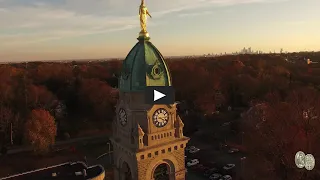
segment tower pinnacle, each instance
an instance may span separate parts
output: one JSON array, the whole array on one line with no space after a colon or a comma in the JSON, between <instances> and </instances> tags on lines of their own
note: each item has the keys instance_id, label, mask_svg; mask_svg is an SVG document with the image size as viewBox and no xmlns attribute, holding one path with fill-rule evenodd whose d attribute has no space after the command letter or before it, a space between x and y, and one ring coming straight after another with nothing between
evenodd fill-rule
<instances>
[{"instance_id":1,"label":"tower pinnacle","mask_svg":"<svg viewBox=\"0 0 320 180\"><path fill-rule=\"evenodd\" d=\"M141 0L141 4L139 8L140 25L141 30L139 34L139 38L137 39L146 39L150 36L149 35L147 31L147 17L148 15L151 19L152 17L149 13L147 8L145 4L145 0ZM144 38L141 38L142 37Z\"/></svg>"}]
</instances>

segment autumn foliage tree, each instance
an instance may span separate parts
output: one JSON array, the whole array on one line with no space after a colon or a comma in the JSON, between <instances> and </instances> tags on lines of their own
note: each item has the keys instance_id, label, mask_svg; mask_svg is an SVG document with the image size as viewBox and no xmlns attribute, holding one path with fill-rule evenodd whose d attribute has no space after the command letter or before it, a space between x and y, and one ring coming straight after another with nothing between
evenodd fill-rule
<instances>
[{"instance_id":1,"label":"autumn foliage tree","mask_svg":"<svg viewBox=\"0 0 320 180\"><path fill-rule=\"evenodd\" d=\"M0 64L0 105L9 109L12 114L13 120L17 121L14 144L22 144L25 122L33 109L44 109L50 111L56 109L56 105L61 103L65 105L66 116L62 118L55 117L57 123L61 132L67 131L72 136L77 136L80 129L91 130L87 122L92 122L92 128L101 127L102 122L111 120L115 114L114 109L118 92L117 86L122 62L120 59L111 61L78 61L59 63L61 62L34 62L10 64ZM265 95L270 92L277 91L281 93L280 102L291 91L292 87L312 86L320 89L320 75L316 68L320 69L320 63L310 65L286 62L284 58L274 55L248 54L246 55L228 55L216 57L192 57L167 60L176 94L176 100L186 104L184 119L186 127L195 127L196 119L202 118L203 114L210 114L218 109L223 113L227 106L246 108L253 99L261 100L266 99ZM0 120L5 131L9 130L7 120ZM311 60L319 58L319 53L315 55L310 54ZM101 129L109 128L108 124ZM292 54L287 56L296 56L299 54ZM1 113L6 114L7 110ZM3 133L8 135L8 131Z\"/></svg>"},{"instance_id":2,"label":"autumn foliage tree","mask_svg":"<svg viewBox=\"0 0 320 180\"><path fill-rule=\"evenodd\" d=\"M49 110L52 108L53 101L57 99L56 98L53 93L48 90L45 86L38 86L34 85L30 84L32 85L27 86L27 102L29 107L34 108L43 108Z\"/></svg>"},{"instance_id":3,"label":"autumn foliage tree","mask_svg":"<svg viewBox=\"0 0 320 180\"><path fill-rule=\"evenodd\" d=\"M25 137L28 142L32 145L35 151L36 152L43 153L48 151L51 145L55 144L55 139L57 132L57 128L55 122L54 117L52 117L48 111L41 109L34 109L36 110L32 110L30 117L27 121L25 125Z\"/></svg>"},{"instance_id":4,"label":"autumn foliage tree","mask_svg":"<svg viewBox=\"0 0 320 180\"><path fill-rule=\"evenodd\" d=\"M214 112L217 104L216 99L216 91L220 89L220 78L216 71L212 69L212 65L210 66L206 66L206 62L200 61L189 61L185 62L178 61L168 62L172 73L173 83L175 87L177 99L187 101L195 107L201 112L206 113L210 113ZM188 83L185 82L186 79L188 79ZM190 73L195 72L197 73Z\"/></svg>"},{"instance_id":5,"label":"autumn foliage tree","mask_svg":"<svg viewBox=\"0 0 320 180\"><path fill-rule=\"evenodd\" d=\"M243 129L245 133L244 138L244 144L247 148L250 154L249 161L253 159L256 163L246 173L250 177L263 177L272 174L279 179L301 179L304 174L303 170L296 168L294 161L294 157L296 152L301 150L305 152L315 155L319 154L320 132L320 94L316 90L307 88L301 88L293 91L283 99L279 98L279 95L269 95L269 101L259 105L261 108L253 109L244 116L244 120ZM318 175L313 172L308 172L308 177L303 177L303 179L309 178L313 178Z\"/></svg>"},{"instance_id":6,"label":"autumn foliage tree","mask_svg":"<svg viewBox=\"0 0 320 180\"><path fill-rule=\"evenodd\" d=\"M10 129L14 119L14 115L11 110L11 109L4 107L0 106L0 140L0 144L3 145L9 142L8 137L10 137Z\"/></svg>"},{"instance_id":7,"label":"autumn foliage tree","mask_svg":"<svg viewBox=\"0 0 320 180\"><path fill-rule=\"evenodd\" d=\"M82 80L81 85L79 91L79 96L80 102L82 105L83 111L86 111L86 113L90 113L94 114L95 121L96 120L102 120L111 122L112 118L114 115L114 108L117 100L118 94L118 90L111 87L106 83L97 79L86 79Z\"/></svg>"}]
</instances>

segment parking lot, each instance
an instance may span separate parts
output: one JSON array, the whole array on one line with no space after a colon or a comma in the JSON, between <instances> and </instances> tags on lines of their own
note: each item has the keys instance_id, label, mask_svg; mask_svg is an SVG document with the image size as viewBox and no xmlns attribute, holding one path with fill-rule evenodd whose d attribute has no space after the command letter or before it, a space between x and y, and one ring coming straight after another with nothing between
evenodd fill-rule
<instances>
[{"instance_id":1,"label":"parking lot","mask_svg":"<svg viewBox=\"0 0 320 180\"><path fill-rule=\"evenodd\" d=\"M208 178L206 178L198 174L192 172L188 172L187 174L186 172L186 180L208 180Z\"/></svg>"},{"instance_id":2,"label":"parking lot","mask_svg":"<svg viewBox=\"0 0 320 180\"><path fill-rule=\"evenodd\" d=\"M196 151L198 152L191 151L186 148L186 162L187 162L193 159L198 159L200 163L193 166L187 167L188 171L187 175L187 179L210 179L204 176L206 170L212 168L216 168L217 170L215 173L223 175L230 175L234 179L240 179L241 175L241 171L245 164L245 158L246 160L245 154L232 147L224 146L220 147L218 143L214 143L210 144L202 142L195 138L191 139L188 146L193 146L200 150ZM234 167L231 168L225 171L224 167L228 164L234 164ZM216 178L219 179L221 178Z\"/></svg>"}]
</instances>

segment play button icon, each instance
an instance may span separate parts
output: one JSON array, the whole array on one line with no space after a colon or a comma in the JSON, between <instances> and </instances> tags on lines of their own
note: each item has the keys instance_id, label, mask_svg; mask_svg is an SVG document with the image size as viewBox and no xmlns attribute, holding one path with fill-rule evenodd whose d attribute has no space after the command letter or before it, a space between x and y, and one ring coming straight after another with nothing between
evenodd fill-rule
<instances>
[{"instance_id":1,"label":"play button icon","mask_svg":"<svg viewBox=\"0 0 320 180\"><path fill-rule=\"evenodd\" d=\"M149 86L146 88L145 95L145 99L147 104L173 104L174 102L174 91L173 87L169 86Z\"/></svg>"},{"instance_id":2,"label":"play button icon","mask_svg":"<svg viewBox=\"0 0 320 180\"><path fill-rule=\"evenodd\" d=\"M154 101L156 101L166 96L166 95L156 90L155 89L153 95L154 93Z\"/></svg>"}]
</instances>

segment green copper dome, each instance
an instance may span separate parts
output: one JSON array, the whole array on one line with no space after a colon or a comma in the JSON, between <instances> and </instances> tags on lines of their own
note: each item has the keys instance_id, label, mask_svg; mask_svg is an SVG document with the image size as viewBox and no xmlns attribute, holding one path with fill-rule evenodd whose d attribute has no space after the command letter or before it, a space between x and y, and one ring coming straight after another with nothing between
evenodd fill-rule
<instances>
[{"instance_id":1,"label":"green copper dome","mask_svg":"<svg viewBox=\"0 0 320 180\"><path fill-rule=\"evenodd\" d=\"M121 92L133 92L144 91L146 86L171 86L171 79L169 71L163 57L156 47L150 42L148 37L139 37L138 39L139 41L131 50L124 61L122 66L121 77L119 81L119 88Z\"/></svg>"}]
</instances>

